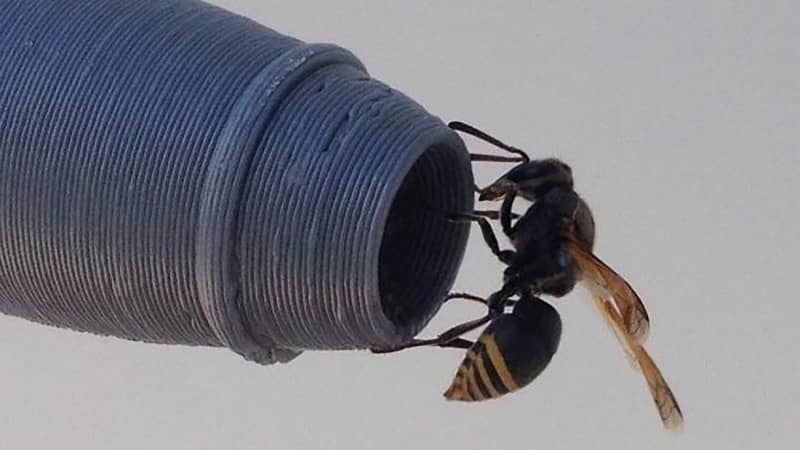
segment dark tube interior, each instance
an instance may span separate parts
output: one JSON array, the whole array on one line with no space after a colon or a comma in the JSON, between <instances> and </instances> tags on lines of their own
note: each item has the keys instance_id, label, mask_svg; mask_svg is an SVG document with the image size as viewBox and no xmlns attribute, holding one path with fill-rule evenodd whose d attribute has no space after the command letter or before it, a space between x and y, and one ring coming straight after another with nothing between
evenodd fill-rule
<instances>
[{"instance_id":1,"label":"dark tube interior","mask_svg":"<svg viewBox=\"0 0 800 450\"><path fill-rule=\"evenodd\" d=\"M405 178L394 199L385 228L379 259L379 282L382 306L387 317L401 328L420 322L433 313L452 284L463 256L465 241L465 225L451 222L446 217L446 213L471 208L471 178L464 168L463 157L458 150L446 145L435 145L426 150L415 163Z\"/></svg>"}]
</instances>

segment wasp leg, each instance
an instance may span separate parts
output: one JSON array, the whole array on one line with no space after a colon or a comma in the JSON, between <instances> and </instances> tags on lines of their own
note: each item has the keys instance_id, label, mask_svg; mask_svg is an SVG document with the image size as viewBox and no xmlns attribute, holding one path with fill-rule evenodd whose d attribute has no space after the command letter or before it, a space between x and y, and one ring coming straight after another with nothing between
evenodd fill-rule
<instances>
[{"instance_id":1,"label":"wasp leg","mask_svg":"<svg viewBox=\"0 0 800 450\"><path fill-rule=\"evenodd\" d=\"M407 343L401 344L395 346L382 348L377 347L369 349L374 353L391 353L414 347L427 346L450 347L454 341L459 340L456 345L463 345L461 336L480 327L496 318L502 314L504 309L510 303L510 297L518 292L520 281L515 277L506 282L501 289L482 301L488 306L488 312L485 316L455 326L436 337L431 339L415 339ZM480 297L470 294L450 294L447 299L462 298L477 301Z\"/></svg>"},{"instance_id":2,"label":"wasp leg","mask_svg":"<svg viewBox=\"0 0 800 450\"><path fill-rule=\"evenodd\" d=\"M516 219L520 217L512 211L513 204L516 197L516 192L508 192L504 198L500 210L500 221L503 232L510 237L515 234L514 225L517 225L512 223L512 219Z\"/></svg>"},{"instance_id":3,"label":"wasp leg","mask_svg":"<svg viewBox=\"0 0 800 450\"><path fill-rule=\"evenodd\" d=\"M457 338L446 344L440 347L454 348L463 349L467 349L471 348L474 344L474 342L467 339L461 338Z\"/></svg>"},{"instance_id":4,"label":"wasp leg","mask_svg":"<svg viewBox=\"0 0 800 450\"><path fill-rule=\"evenodd\" d=\"M470 153L471 161L476 162L499 162L518 163L527 162L521 157L509 157L499 156L486 154L482 154Z\"/></svg>"},{"instance_id":5,"label":"wasp leg","mask_svg":"<svg viewBox=\"0 0 800 450\"><path fill-rule=\"evenodd\" d=\"M491 312L485 316L457 325L434 338L428 339L415 339L409 342L389 347L378 347L369 349L374 353L391 353L396 352L410 348L425 346L448 347L463 345L465 340L461 339L460 336L478 328L489 322L496 316ZM451 345L455 340L456 344Z\"/></svg>"},{"instance_id":6,"label":"wasp leg","mask_svg":"<svg viewBox=\"0 0 800 450\"><path fill-rule=\"evenodd\" d=\"M475 301L485 304L489 304L486 298L482 297L472 294L466 293L454 292L449 294L445 298L444 302L454 299L463 299Z\"/></svg>"},{"instance_id":7,"label":"wasp leg","mask_svg":"<svg viewBox=\"0 0 800 450\"><path fill-rule=\"evenodd\" d=\"M497 238L488 220L480 215L460 213L453 213L449 215L451 220L460 221L470 221L477 222L481 229L481 231L485 241L494 255L497 256L500 261L507 265L510 265L512 259L516 256L516 252L509 250L500 250Z\"/></svg>"},{"instance_id":8,"label":"wasp leg","mask_svg":"<svg viewBox=\"0 0 800 450\"><path fill-rule=\"evenodd\" d=\"M497 220L502 219L502 211L488 210L475 210L472 214L484 217L490 220ZM511 212L510 213L510 217L513 219L519 219L521 215Z\"/></svg>"},{"instance_id":9,"label":"wasp leg","mask_svg":"<svg viewBox=\"0 0 800 450\"><path fill-rule=\"evenodd\" d=\"M475 210L471 213L474 215L483 217L489 220L497 220L500 218L500 214L498 211L488 210Z\"/></svg>"},{"instance_id":10,"label":"wasp leg","mask_svg":"<svg viewBox=\"0 0 800 450\"><path fill-rule=\"evenodd\" d=\"M428 345L434 345L441 348L470 349L474 345L474 341L462 338L454 338L450 342L439 344L428 344L418 343L422 340L412 340L408 345L391 347L379 348L381 347L370 348L370 352L377 354L394 353L405 349L410 348Z\"/></svg>"},{"instance_id":11,"label":"wasp leg","mask_svg":"<svg viewBox=\"0 0 800 450\"><path fill-rule=\"evenodd\" d=\"M478 296L473 294L465 293L454 292L449 294L445 298L445 302L455 299L464 299L478 302L488 306L489 304L489 300L483 297ZM513 307L518 301L516 300L509 299L505 301L505 307Z\"/></svg>"}]
</instances>

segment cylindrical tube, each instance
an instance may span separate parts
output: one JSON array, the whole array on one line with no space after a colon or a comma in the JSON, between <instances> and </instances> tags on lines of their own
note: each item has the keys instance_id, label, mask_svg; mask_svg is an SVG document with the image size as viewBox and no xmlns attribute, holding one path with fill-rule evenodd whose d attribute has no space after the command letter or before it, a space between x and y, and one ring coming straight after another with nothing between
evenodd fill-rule
<instances>
[{"instance_id":1,"label":"cylindrical tube","mask_svg":"<svg viewBox=\"0 0 800 450\"><path fill-rule=\"evenodd\" d=\"M289 360L305 349L344 349L393 344L410 339L428 322L453 282L465 248L469 225L447 221L446 212L471 210L473 184L468 155L459 138L412 100L369 76L354 55L334 45L305 44L208 4L187 0L0 0L0 311L50 325L150 342L227 347L260 364Z\"/></svg>"}]
</instances>

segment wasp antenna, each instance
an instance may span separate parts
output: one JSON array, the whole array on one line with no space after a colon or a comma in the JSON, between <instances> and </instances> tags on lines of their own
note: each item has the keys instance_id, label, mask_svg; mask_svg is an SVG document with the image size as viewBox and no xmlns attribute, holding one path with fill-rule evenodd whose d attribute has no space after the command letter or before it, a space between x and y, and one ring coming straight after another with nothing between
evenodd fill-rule
<instances>
[{"instance_id":1,"label":"wasp antenna","mask_svg":"<svg viewBox=\"0 0 800 450\"><path fill-rule=\"evenodd\" d=\"M522 158L524 163L530 161L530 158L527 153L520 149L509 145L490 135L466 123L458 121L453 121L448 124L448 127L454 130L468 134L485 141L513 154L515 154Z\"/></svg>"}]
</instances>

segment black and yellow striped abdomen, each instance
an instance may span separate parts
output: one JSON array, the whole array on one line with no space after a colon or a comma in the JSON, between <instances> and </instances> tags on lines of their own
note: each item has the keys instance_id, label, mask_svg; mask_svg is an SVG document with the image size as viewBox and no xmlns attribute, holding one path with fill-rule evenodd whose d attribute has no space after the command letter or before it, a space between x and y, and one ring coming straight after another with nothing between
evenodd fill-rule
<instances>
[{"instance_id":1,"label":"black and yellow striped abdomen","mask_svg":"<svg viewBox=\"0 0 800 450\"><path fill-rule=\"evenodd\" d=\"M533 381L546 367L557 349L561 333L561 323L559 315L551 306L540 299L520 301L511 314L502 314L487 327L476 342L467 352L451 385L444 395L448 400L477 401L498 397L517 390Z\"/></svg>"}]
</instances>

